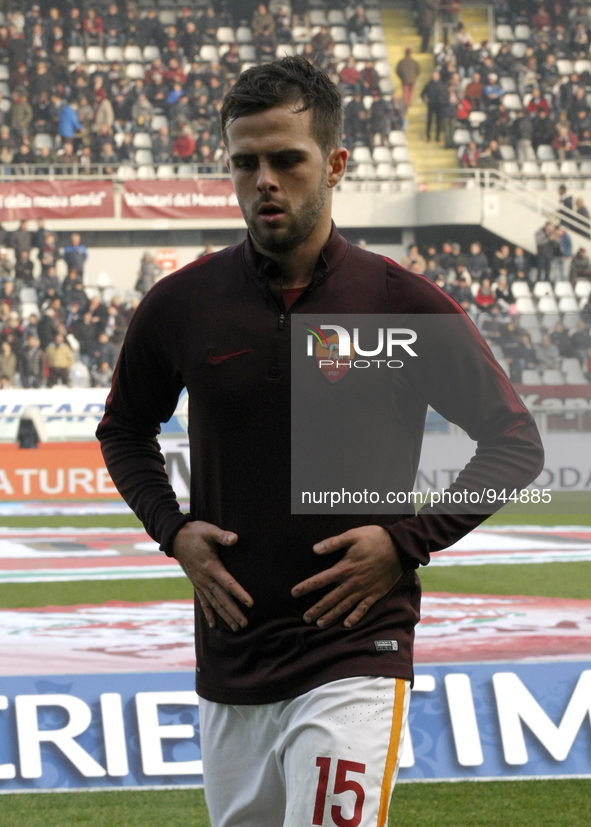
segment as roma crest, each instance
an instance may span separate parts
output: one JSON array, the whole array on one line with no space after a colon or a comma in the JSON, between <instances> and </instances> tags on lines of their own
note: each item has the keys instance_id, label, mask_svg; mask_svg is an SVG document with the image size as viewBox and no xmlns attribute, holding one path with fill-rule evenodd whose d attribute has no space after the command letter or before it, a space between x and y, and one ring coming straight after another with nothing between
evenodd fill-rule
<instances>
[{"instance_id":1,"label":"as roma crest","mask_svg":"<svg viewBox=\"0 0 591 827\"><path fill-rule=\"evenodd\" d=\"M339 355L339 337L336 333L329 337L324 337L324 341L316 341L315 351L315 355L322 373L331 383L335 383L339 381L347 374L350 369L350 362L354 356L354 349L352 343L350 347L350 353L348 357Z\"/></svg>"}]
</instances>

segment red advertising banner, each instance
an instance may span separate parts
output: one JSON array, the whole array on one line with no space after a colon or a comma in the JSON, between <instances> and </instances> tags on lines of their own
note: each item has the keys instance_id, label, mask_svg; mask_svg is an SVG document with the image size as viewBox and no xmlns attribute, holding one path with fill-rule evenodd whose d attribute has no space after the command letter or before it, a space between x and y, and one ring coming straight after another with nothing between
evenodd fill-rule
<instances>
[{"instance_id":1,"label":"red advertising banner","mask_svg":"<svg viewBox=\"0 0 591 827\"><path fill-rule=\"evenodd\" d=\"M82 181L17 181L0 185L0 220L18 220L44 218L60 219L65 218L81 218L114 217L114 183L108 180Z\"/></svg>"},{"instance_id":2,"label":"red advertising banner","mask_svg":"<svg viewBox=\"0 0 591 827\"><path fill-rule=\"evenodd\" d=\"M233 186L229 179L213 180L172 180L125 181L123 188L122 218L158 218L181 219L210 218L240 218L241 214Z\"/></svg>"}]
</instances>

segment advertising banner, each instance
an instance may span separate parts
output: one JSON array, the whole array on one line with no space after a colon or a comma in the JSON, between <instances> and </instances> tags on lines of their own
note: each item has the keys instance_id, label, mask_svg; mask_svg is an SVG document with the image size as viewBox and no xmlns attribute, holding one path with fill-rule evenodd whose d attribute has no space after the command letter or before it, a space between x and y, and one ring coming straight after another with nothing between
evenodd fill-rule
<instances>
[{"instance_id":1,"label":"advertising banner","mask_svg":"<svg viewBox=\"0 0 591 827\"><path fill-rule=\"evenodd\" d=\"M201 786L203 768L200 749L198 699L192 670L179 672L15 677L3 678L0 699L0 792L57 789ZM401 763L399 781L503 778L591 776L591 662L572 661L559 663L518 663L422 665L417 669Z\"/></svg>"},{"instance_id":2,"label":"advertising banner","mask_svg":"<svg viewBox=\"0 0 591 827\"><path fill-rule=\"evenodd\" d=\"M61 181L18 181L0 184L0 221L45 218L53 219L114 217L114 185L112 181Z\"/></svg>"},{"instance_id":3,"label":"advertising banner","mask_svg":"<svg viewBox=\"0 0 591 827\"><path fill-rule=\"evenodd\" d=\"M173 180L128 181L124 182L122 197L122 218L146 218L150 219L165 218L171 219L220 218L242 218L231 179L215 180Z\"/></svg>"}]
</instances>

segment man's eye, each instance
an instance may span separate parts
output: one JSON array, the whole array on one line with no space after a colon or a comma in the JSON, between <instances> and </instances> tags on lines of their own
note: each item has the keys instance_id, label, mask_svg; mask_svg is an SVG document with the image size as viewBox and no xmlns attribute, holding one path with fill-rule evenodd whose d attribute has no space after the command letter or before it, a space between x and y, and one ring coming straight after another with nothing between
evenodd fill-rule
<instances>
[{"instance_id":1,"label":"man's eye","mask_svg":"<svg viewBox=\"0 0 591 827\"><path fill-rule=\"evenodd\" d=\"M255 169L257 165L255 160L239 160L234 163L236 168L243 170L251 170Z\"/></svg>"}]
</instances>

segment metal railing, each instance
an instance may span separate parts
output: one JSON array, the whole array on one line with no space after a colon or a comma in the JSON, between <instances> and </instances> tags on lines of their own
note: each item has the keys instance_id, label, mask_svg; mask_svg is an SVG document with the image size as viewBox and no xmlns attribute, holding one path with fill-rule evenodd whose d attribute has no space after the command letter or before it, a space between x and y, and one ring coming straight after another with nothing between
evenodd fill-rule
<instances>
[{"instance_id":1,"label":"metal railing","mask_svg":"<svg viewBox=\"0 0 591 827\"><path fill-rule=\"evenodd\" d=\"M86 165L66 162L49 164L37 160L31 164L0 164L0 180L4 183L16 183L21 181L88 180L112 180L116 181L134 180L142 177L166 180L189 178L228 178L229 174L225 165L221 162L207 164L185 163L180 161L162 162L155 161L145 164L140 164L133 162L116 162L107 164L93 163ZM153 168L153 176L141 172Z\"/></svg>"}]
</instances>

